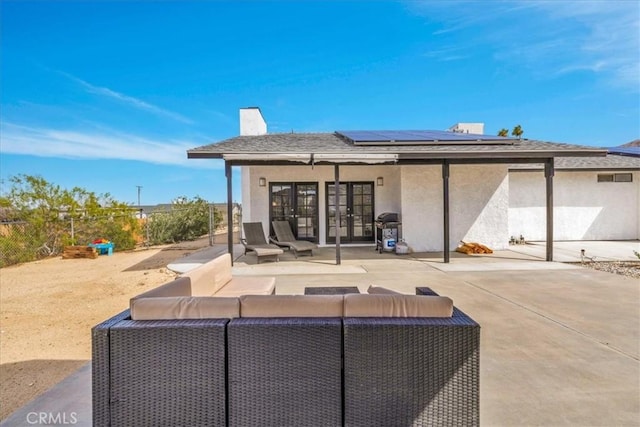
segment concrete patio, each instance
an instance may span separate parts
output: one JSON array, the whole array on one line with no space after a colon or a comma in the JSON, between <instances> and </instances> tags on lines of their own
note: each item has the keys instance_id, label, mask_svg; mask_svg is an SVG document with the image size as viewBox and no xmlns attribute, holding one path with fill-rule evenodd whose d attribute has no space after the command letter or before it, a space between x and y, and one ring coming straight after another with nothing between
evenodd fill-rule
<instances>
[{"instance_id":1,"label":"concrete patio","mask_svg":"<svg viewBox=\"0 0 640 427\"><path fill-rule=\"evenodd\" d=\"M485 256L452 255L450 264L443 263L442 254L413 254L406 256L376 253L372 247L342 247L342 265L335 265L335 251L330 248L320 248L315 256L295 258L286 252L281 261L256 264L254 255L239 256L234 266L234 275L273 275L277 277L276 288L278 294L303 294L305 286L357 286L362 293L371 284L392 288L413 295L417 286L428 286L440 294L451 297L456 305L482 325L480 405L481 424L489 426L552 425L599 426L637 426L640 419L640 285L639 280L565 263L544 261L544 243L517 246ZM0 426L20 426L32 424L41 413L57 415L58 424L91 425L90 363L77 372L2 422ZM561 242L554 245L556 259L567 262L580 262L580 249L597 260L637 260L632 250L640 251L640 243L633 242Z\"/></svg>"}]
</instances>

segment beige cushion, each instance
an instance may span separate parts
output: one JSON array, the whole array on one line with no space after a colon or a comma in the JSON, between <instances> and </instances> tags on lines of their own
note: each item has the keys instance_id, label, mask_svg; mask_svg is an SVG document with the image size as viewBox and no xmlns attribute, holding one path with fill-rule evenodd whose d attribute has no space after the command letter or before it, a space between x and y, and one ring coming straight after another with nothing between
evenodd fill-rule
<instances>
[{"instance_id":1,"label":"beige cushion","mask_svg":"<svg viewBox=\"0 0 640 427\"><path fill-rule=\"evenodd\" d=\"M216 293L215 296L231 296L238 297L244 295L270 295L275 293L275 287L276 277L255 276L241 276L239 277L235 277Z\"/></svg>"},{"instance_id":2,"label":"beige cushion","mask_svg":"<svg viewBox=\"0 0 640 427\"><path fill-rule=\"evenodd\" d=\"M189 277L179 277L174 280L159 286L133 298L165 297L182 296L191 296L191 282Z\"/></svg>"},{"instance_id":3,"label":"beige cushion","mask_svg":"<svg viewBox=\"0 0 640 427\"><path fill-rule=\"evenodd\" d=\"M265 296L248 295L240 297L240 311L241 317L342 317L343 313L343 295L279 295Z\"/></svg>"},{"instance_id":4,"label":"beige cushion","mask_svg":"<svg viewBox=\"0 0 640 427\"><path fill-rule=\"evenodd\" d=\"M453 303L451 299L447 297L434 296L390 295L348 294L344 296L344 317L451 317L453 312Z\"/></svg>"},{"instance_id":5,"label":"beige cushion","mask_svg":"<svg viewBox=\"0 0 640 427\"><path fill-rule=\"evenodd\" d=\"M227 318L234 318L239 317L239 300L235 298L201 297L153 297L151 298L139 298L131 300L131 318L134 320L161 320L184 319Z\"/></svg>"},{"instance_id":6,"label":"beige cushion","mask_svg":"<svg viewBox=\"0 0 640 427\"><path fill-rule=\"evenodd\" d=\"M369 294L387 294L398 295L402 295L401 293L387 288L376 286L370 285L366 292Z\"/></svg>"},{"instance_id":7,"label":"beige cushion","mask_svg":"<svg viewBox=\"0 0 640 427\"><path fill-rule=\"evenodd\" d=\"M191 281L192 296L209 296L213 295L230 281L232 277L231 270L231 257L228 253L220 256L198 267L183 274L182 277L189 277Z\"/></svg>"}]
</instances>

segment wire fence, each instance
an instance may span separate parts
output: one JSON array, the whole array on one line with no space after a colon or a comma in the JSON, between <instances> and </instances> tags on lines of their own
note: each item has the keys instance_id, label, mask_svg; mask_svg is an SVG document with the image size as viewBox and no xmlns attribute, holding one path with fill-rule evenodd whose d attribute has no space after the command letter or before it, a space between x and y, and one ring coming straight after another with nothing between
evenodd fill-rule
<instances>
[{"instance_id":1,"label":"wire fence","mask_svg":"<svg viewBox=\"0 0 640 427\"><path fill-rule=\"evenodd\" d=\"M225 232L228 226L226 213L209 204L197 207L173 208L169 210L146 213L141 210L125 214L96 217L71 218L57 217L45 220L32 218L0 222L0 268L16 264L38 260L62 254L66 246L77 245L85 246L95 241L104 239L113 243L116 251L194 240L208 235L210 246L220 240L220 232ZM241 212L234 212L231 226L237 230L241 220Z\"/></svg>"}]
</instances>

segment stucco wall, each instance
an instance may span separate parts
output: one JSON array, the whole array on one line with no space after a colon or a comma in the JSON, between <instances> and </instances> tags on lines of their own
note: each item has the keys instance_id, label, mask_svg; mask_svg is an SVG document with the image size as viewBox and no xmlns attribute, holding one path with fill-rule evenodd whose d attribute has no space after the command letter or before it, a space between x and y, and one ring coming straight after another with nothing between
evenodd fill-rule
<instances>
[{"instance_id":1,"label":"stucco wall","mask_svg":"<svg viewBox=\"0 0 640 427\"><path fill-rule=\"evenodd\" d=\"M623 240L640 238L640 197L640 173L634 172L632 183L612 182L597 182L597 174L610 172L572 172L556 171L554 179L554 240ZM546 240L545 178L543 172L511 172L510 177L509 234L516 236L522 235L528 240Z\"/></svg>"},{"instance_id":2,"label":"stucco wall","mask_svg":"<svg viewBox=\"0 0 640 427\"><path fill-rule=\"evenodd\" d=\"M401 217L402 223L402 237L413 251L441 251L443 247L443 231L442 174L440 166L401 166L402 199Z\"/></svg>"},{"instance_id":3,"label":"stucco wall","mask_svg":"<svg viewBox=\"0 0 640 427\"><path fill-rule=\"evenodd\" d=\"M269 182L318 182L319 222L319 244L326 244L326 205L325 182L335 182L334 166L318 166L302 165L281 167L275 166L261 166L243 167L242 178L242 188L243 222L262 221L265 232L269 229ZM401 204L400 199L401 190L400 185L400 171L398 166L384 166L368 165L366 166L340 166L340 178L341 182L352 181L369 181L374 183L374 190L375 216L382 212L392 211L399 212ZM258 187L259 177L264 177L268 184L264 187ZM384 186L376 186L376 177L383 177Z\"/></svg>"},{"instance_id":4,"label":"stucco wall","mask_svg":"<svg viewBox=\"0 0 640 427\"><path fill-rule=\"evenodd\" d=\"M452 251L461 240L482 243L495 249L501 249L508 246L508 171L506 166L498 165L451 165L450 170L449 188L450 208L450 245ZM402 211L403 235L410 248L415 251L442 251L444 245L443 224L442 168L438 166L402 166Z\"/></svg>"},{"instance_id":5,"label":"stucco wall","mask_svg":"<svg viewBox=\"0 0 640 427\"><path fill-rule=\"evenodd\" d=\"M451 232L451 246L456 247L460 241L483 243L493 249L503 249L507 247L509 238L508 225L509 189L508 170L507 165L479 165L475 166L463 165L452 165L451 169L450 188Z\"/></svg>"}]
</instances>

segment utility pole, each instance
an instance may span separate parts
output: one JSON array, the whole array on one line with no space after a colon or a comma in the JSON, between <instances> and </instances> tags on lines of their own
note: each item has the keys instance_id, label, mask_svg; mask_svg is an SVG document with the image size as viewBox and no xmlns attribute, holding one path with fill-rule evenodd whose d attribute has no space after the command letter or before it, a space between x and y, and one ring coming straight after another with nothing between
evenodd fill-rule
<instances>
[{"instance_id":1,"label":"utility pole","mask_svg":"<svg viewBox=\"0 0 640 427\"><path fill-rule=\"evenodd\" d=\"M140 200L141 188L143 188L142 186L138 185L137 186L137 201L139 211L141 208Z\"/></svg>"}]
</instances>

